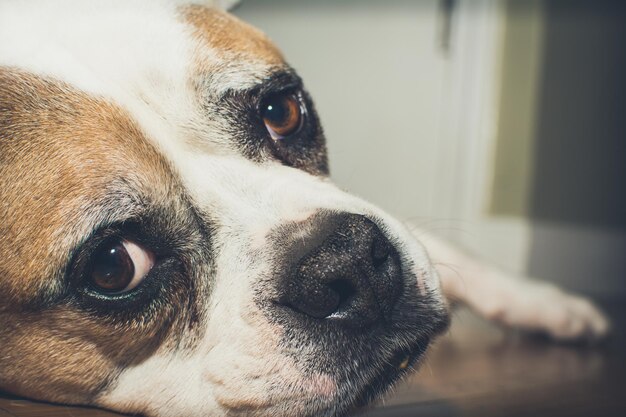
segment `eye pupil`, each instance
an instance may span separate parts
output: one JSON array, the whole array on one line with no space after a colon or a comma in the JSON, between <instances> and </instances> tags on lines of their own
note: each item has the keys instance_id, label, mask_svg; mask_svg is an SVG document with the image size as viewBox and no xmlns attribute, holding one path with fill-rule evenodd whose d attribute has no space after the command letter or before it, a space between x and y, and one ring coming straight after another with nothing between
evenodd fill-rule
<instances>
[{"instance_id":1,"label":"eye pupil","mask_svg":"<svg viewBox=\"0 0 626 417\"><path fill-rule=\"evenodd\" d=\"M290 109L289 107L284 101L280 102L269 104L267 106L265 114L265 119L275 125L283 125L289 121L290 113L289 115Z\"/></svg>"},{"instance_id":2,"label":"eye pupil","mask_svg":"<svg viewBox=\"0 0 626 417\"><path fill-rule=\"evenodd\" d=\"M300 101L294 94L278 94L270 97L264 103L262 116L266 127L273 139L282 139L295 133L299 130L302 124L303 114Z\"/></svg>"},{"instance_id":3,"label":"eye pupil","mask_svg":"<svg viewBox=\"0 0 626 417\"><path fill-rule=\"evenodd\" d=\"M135 271L133 262L124 245L120 242L115 243L107 246L96 255L92 268L91 277L93 284L102 290L109 292L116 292L124 290L132 281Z\"/></svg>"}]
</instances>

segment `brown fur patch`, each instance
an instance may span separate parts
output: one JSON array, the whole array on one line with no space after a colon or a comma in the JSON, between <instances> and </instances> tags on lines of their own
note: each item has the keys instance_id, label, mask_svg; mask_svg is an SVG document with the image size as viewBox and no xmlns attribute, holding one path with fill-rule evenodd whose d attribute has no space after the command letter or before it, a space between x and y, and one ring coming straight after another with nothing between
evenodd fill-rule
<instances>
[{"instance_id":1,"label":"brown fur patch","mask_svg":"<svg viewBox=\"0 0 626 417\"><path fill-rule=\"evenodd\" d=\"M79 92L60 82L42 78L21 71L0 67L0 376L0 388L24 395L47 400L85 403L115 375L117 365L135 360L158 346L165 318L157 318L151 326L114 324L69 304L60 304L42 311L28 305L38 298L54 291L62 277L61 272L69 260L71 250L97 226L98 218L114 210L115 197L124 198L124 188L162 200L175 186L175 180L166 163L124 111L115 105Z\"/></svg>"},{"instance_id":2,"label":"brown fur patch","mask_svg":"<svg viewBox=\"0 0 626 417\"><path fill-rule=\"evenodd\" d=\"M228 56L239 57L243 59L260 60L270 65L282 65L284 61L281 53L265 34L252 26L221 10L214 8L209 8L196 5L181 8L182 18L193 27L195 35L206 42L207 44Z\"/></svg>"},{"instance_id":3,"label":"brown fur patch","mask_svg":"<svg viewBox=\"0 0 626 417\"><path fill-rule=\"evenodd\" d=\"M115 180L123 180L138 189L150 187L151 194L168 188L165 180L170 176L164 162L123 110L105 101L96 99L76 91L64 84L43 79L21 72L0 69L0 189L2 193L0 206L0 271L3 295L16 302L27 301L48 284L46 280L52 271L57 271L64 263L76 227L86 223L86 209L103 201L111 191Z\"/></svg>"}]
</instances>

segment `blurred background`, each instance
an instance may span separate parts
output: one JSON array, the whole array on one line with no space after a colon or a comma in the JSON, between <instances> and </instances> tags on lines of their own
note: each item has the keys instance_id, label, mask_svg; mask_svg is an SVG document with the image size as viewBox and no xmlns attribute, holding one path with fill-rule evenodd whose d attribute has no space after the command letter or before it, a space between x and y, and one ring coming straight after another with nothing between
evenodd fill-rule
<instances>
[{"instance_id":1,"label":"blurred background","mask_svg":"<svg viewBox=\"0 0 626 417\"><path fill-rule=\"evenodd\" d=\"M282 49L289 63L298 70L316 103L328 138L332 178L342 187L380 205L404 221L454 241L502 267L558 283L568 289L600 296L626 292L626 1L589 0L507 1L483 0L244 0L233 13L265 31Z\"/></svg>"}]
</instances>

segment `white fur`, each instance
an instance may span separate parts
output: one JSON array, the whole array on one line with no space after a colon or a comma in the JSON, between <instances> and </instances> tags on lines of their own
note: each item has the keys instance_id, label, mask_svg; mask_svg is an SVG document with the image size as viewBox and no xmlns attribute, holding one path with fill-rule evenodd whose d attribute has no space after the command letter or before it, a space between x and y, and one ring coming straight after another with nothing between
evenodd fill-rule
<instances>
[{"instance_id":1,"label":"white fur","mask_svg":"<svg viewBox=\"0 0 626 417\"><path fill-rule=\"evenodd\" d=\"M335 391L331 377L303 378L289 358L276 352L281 332L267 322L252 299L252 285L270 269L267 247L262 245L268 232L284 223L309 216L319 209L365 214L387 219L385 226L398 241L405 242L403 255L414 262L422 287L433 293L438 293L438 282L424 250L399 223L369 204L340 190L328 181L276 163L259 164L248 161L232 149L219 120L212 119L201 111L200 100L190 82L193 64L199 60L211 63L212 81L204 86L207 94L219 95L228 89L246 88L257 83L268 74L269 66L260 61L238 62L235 56L227 56L194 38L189 27L179 20L174 2L117 0L106 2L62 0L58 1L4 2L0 7L0 65L16 66L36 74L53 77L91 94L113 101L127 110L175 168L195 203L204 211L219 221L220 226L214 238L217 261L216 281L206 307L209 319L203 338L193 351L174 351L164 348L140 365L123 371L115 387L98 398L97 404L117 410L163 416L223 415L237 411L233 406L249 405L258 410L255 415L292 415L309 395L319 401L331 401Z\"/></svg>"}]
</instances>

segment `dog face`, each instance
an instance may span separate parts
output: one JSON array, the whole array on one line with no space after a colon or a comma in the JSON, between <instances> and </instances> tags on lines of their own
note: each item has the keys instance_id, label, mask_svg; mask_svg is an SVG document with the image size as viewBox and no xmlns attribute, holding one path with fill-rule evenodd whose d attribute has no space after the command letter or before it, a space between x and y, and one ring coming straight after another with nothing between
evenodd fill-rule
<instances>
[{"instance_id":1,"label":"dog face","mask_svg":"<svg viewBox=\"0 0 626 417\"><path fill-rule=\"evenodd\" d=\"M419 360L432 337L446 325L447 315L434 271L421 245L395 220L377 208L337 188L329 180L324 137L312 103L299 78L264 35L220 10L152 2L110 2L106 10L85 2L6 3L0 7L0 303L0 388L37 399L92 405L151 416L242 415L341 415L378 397Z\"/></svg>"}]
</instances>

